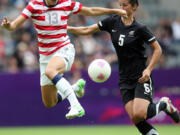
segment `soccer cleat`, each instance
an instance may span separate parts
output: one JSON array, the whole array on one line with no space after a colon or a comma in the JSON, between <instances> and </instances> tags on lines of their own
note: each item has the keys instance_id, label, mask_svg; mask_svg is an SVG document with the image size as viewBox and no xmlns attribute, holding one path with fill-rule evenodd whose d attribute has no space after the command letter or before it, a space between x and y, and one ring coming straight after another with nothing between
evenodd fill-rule
<instances>
[{"instance_id":1,"label":"soccer cleat","mask_svg":"<svg viewBox=\"0 0 180 135\"><path fill-rule=\"evenodd\" d=\"M166 103L166 107L164 111L164 112L172 118L174 122L179 123L180 121L180 116L179 112L176 107L175 108L171 102L171 100L167 97L162 97L160 100L160 102L162 102Z\"/></svg>"},{"instance_id":2,"label":"soccer cleat","mask_svg":"<svg viewBox=\"0 0 180 135\"><path fill-rule=\"evenodd\" d=\"M79 79L76 83L76 84L79 88L79 90L75 91L76 94L78 98L82 98L84 96L85 90L84 89L86 82L84 79Z\"/></svg>"},{"instance_id":3,"label":"soccer cleat","mask_svg":"<svg viewBox=\"0 0 180 135\"><path fill-rule=\"evenodd\" d=\"M79 105L71 107L70 111L66 114L66 118L68 119L72 119L76 117L83 117L81 116L85 115L85 111L81 105Z\"/></svg>"}]
</instances>

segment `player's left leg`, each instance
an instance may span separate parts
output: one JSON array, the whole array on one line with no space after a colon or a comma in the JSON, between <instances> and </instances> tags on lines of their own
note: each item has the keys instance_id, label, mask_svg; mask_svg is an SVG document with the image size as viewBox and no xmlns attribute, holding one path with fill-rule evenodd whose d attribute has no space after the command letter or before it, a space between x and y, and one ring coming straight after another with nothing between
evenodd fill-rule
<instances>
[{"instance_id":1,"label":"player's left leg","mask_svg":"<svg viewBox=\"0 0 180 135\"><path fill-rule=\"evenodd\" d=\"M144 135L159 135L155 128L149 123L146 121L147 113L147 109L150 103L151 102L145 99L140 98L136 98L134 99L133 110L133 121L140 132Z\"/></svg>"},{"instance_id":2,"label":"player's left leg","mask_svg":"<svg viewBox=\"0 0 180 135\"><path fill-rule=\"evenodd\" d=\"M80 98L82 98L84 95L85 91L84 86L85 88L86 81L83 79L79 79L76 83L72 85L72 87L74 91L75 92L77 97Z\"/></svg>"},{"instance_id":3,"label":"player's left leg","mask_svg":"<svg viewBox=\"0 0 180 135\"><path fill-rule=\"evenodd\" d=\"M153 85L151 78L148 82L141 84L143 83L138 83L135 90L135 97L134 101L133 110L134 121L138 129L142 129L144 126L142 125L146 124L149 129L145 131L147 132L141 133L144 135L158 135L158 133L155 128L146 121L147 117L151 115L155 115L154 116L159 113L164 106L164 104L159 105L161 106L156 107L156 104L153 103L153 90L154 92ZM158 111L157 113L155 112Z\"/></svg>"},{"instance_id":4,"label":"player's left leg","mask_svg":"<svg viewBox=\"0 0 180 135\"><path fill-rule=\"evenodd\" d=\"M135 109L138 106L143 106L141 107L145 108L144 112L141 114L138 113L140 111L137 110L135 111L138 111L137 113L138 114L137 117L137 119L139 114L140 118L150 119L151 118L157 115L162 111L163 111L171 117L174 121L174 122L178 123L180 120L180 116L178 111L176 107L174 107L169 98L165 97L161 98L158 103L153 103L153 97L154 89L152 79L151 77L150 80L147 82L142 84L138 83L135 94L136 99L137 98L141 98L136 101L138 102L134 102L135 106ZM139 100L143 100L143 99L147 101L137 101ZM143 104L139 103L142 102ZM150 102L147 102L148 101Z\"/></svg>"},{"instance_id":5,"label":"player's left leg","mask_svg":"<svg viewBox=\"0 0 180 135\"><path fill-rule=\"evenodd\" d=\"M167 97L162 97L157 104L157 106L161 106L161 104L165 104L166 107L163 109L164 112L171 117L174 122L179 123L180 121L180 115L178 109L172 104L171 100Z\"/></svg>"}]
</instances>

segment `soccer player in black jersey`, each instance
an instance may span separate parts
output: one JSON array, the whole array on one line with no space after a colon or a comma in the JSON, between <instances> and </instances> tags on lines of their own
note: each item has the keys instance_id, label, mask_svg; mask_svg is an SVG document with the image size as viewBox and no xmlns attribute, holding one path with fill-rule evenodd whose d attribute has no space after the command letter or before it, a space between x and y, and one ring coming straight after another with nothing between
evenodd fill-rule
<instances>
[{"instance_id":1,"label":"soccer player in black jersey","mask_svg":"<svg viewBox=\"0 0 180 135\"><path fill-rule=\"evenodd\" d=\"M75 34L84 35L90 34L101 31L106 31L110 33L113 45L115 49L118 58L119 68L119 73L120 77L119 84L121 92L122 99L125 105L125 108L129 116L132 121L143 135L159 135L155 128L146 121L146 120L155 116L161 111L166 112L177 124L180 120L178 109L174 107L169 98L165 97L161 98L157 104L153 103L153 93L154 91L152 78L151 73L154 68L156 64L159 60L162 53L161 48L155 36L150 32L146 26L137 22L134 17L133 14L139 5L138 0L119 0L121 8L127 12L127 17L122 17L118 15L113 15L101 21L97 24L92 25L87 27L74 27L68 26L68 31ZM145 44L148 44L153 50L153 54L149 64L146 64L147 58L145 54Z\"/></svg>"}]
</instances>

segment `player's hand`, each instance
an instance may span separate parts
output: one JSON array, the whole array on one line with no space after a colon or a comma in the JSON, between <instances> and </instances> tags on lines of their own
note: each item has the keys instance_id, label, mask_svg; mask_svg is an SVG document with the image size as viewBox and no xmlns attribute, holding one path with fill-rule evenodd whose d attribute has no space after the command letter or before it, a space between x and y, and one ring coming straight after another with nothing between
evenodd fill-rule
<instances>
[{"instance_id":1,"label":"player's hand","mask_svg":"<svg viewBox=\"0 0 180 135\"><path fill-rule=\"evenodd\" d=\"M6 29L10 29L10 21L7 21L9 20L5 17L2 22L1 25L3 27Z\"/></svg>"},{"instance_id":2,"label":"player's hand","mask_svg":"<svg viewBox=\"0 0 180 135\"><path fill-rule=\"evenodd\" d=\"M126 11L122 9L118 9L117 14L118 14L123 17L126 18L128 18L127 13Z\"/></svg>"},{"instance_id":3,"label":"player's hand","mask_svg":"<svg viewBox=\"0 0 180 135\"><path fill-rule=\"evenodd\" d=\"M143 72L142 77L138 79L139 84L140 83L144 83L147 82L150 78L151 71L149 69L145 69Z\"/></svg>"}]
</instances>

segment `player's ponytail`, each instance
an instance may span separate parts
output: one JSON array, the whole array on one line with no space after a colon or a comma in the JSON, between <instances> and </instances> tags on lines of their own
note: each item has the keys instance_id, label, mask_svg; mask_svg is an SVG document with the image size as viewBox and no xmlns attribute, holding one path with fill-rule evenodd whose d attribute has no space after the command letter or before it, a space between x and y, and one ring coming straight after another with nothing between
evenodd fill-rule
<instances>
[{"instance_id":1,"label":"player's ponytail","mask_svg":"<svg viewBox=\"0 0 180 135\"><path fill-rule=\"evenodd\" d=\"M136 3L137 6L139 6L139 4L138 0L129 0L129 2L133 7Z\"/></svg>"}]
</instances>

